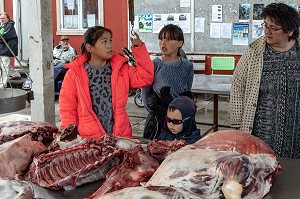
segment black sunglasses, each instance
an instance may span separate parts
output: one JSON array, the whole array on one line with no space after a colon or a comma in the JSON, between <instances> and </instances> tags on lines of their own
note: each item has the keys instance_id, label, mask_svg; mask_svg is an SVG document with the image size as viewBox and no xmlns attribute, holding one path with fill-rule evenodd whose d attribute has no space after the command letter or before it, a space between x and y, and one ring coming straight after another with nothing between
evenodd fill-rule
<instances>
[{"instance_id":1,"label":"black sunglasses","mask_svg":"<svg viewBox=\"0 0 300 199\"><path fill-rule=\"evenodd\" d=\"M178 125L184 122L190 118L190 117L185 118L182 120L172 119L168 117L166 117L166 121L169 123L171 123L175 125Z\"/></svg>"}]
</instances>

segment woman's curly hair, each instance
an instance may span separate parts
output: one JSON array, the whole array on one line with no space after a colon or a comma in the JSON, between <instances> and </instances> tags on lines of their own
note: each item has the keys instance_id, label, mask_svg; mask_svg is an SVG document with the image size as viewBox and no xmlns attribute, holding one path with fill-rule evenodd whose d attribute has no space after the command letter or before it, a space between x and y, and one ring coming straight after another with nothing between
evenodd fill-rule
<instances>
[{"instance_id":1,"label":"woman's curly hair","mask_svg":"<svg viewBox=\"0 0 300 199\"><path fill-rule=\"evenodd\" d=\"M266 6L263 10L261 15L264 20L266 17L270 17L271 20L276 24L281 26L283 31L283 32L287 33L291 31L293 31L293 35L289 37L289 41L297 39L299 37L299 33L300 19L298 11L294 8L284 3L271 3Z\"/></svg>"}]
</instances>

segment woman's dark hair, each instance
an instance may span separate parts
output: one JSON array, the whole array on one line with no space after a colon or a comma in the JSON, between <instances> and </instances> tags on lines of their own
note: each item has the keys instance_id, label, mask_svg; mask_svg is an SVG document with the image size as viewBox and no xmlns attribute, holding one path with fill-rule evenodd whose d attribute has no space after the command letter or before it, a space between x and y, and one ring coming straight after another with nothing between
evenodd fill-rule
<instances>
[{"instance_id":1,"label":"woman's dark hair","mask_svg":"<svg viewBox=\"0 0 300 199\"><path fill-rule=\"evenodd\" d=\"M87 44L91 44L89 45L94 46L97 41L105 32L109 32L111 35L112 37L112 31L110 29L100 26L92 26L94 27L90 27L85 33L84 36L84 40L81 46L82 55L83 54L85 54L89 56L90 58L90 52L86 49L85 45Z\"/></svg>"},{"instance_id":2,"label":"woman's dark hair","mask_svg":"<svg viewBox=\"0 0 300 199\"><path fill-rule=\"evenodd\" d=\"M299 33L300 19L299 14L296 9L286 4L282 3L271 3L266 6L263 10L261 15L264 20L266 17L270 17L272 21L276 24L281 26L283 31L283 32L287 33L290 31L294 31L292 35L292 36L289 37L289 42L292 38L294 40L298 38L299 37Z\"/></svg>"},{"instance_id":3,"label":"woman's dark hair","mask_svg":"<svg viewBox=\"0 0 300 199\"><path fill-rule=\"evenodd\" d=\"M172 40L182 41L184 45L184 35L182 29L178 26L173 24L169 24L165 26L160 30L160 31L158 35L158 39L161 40L167 36ZM179 52L180 48L179 49L177 55L180 56Z\"/></svg>"}]
</instances>

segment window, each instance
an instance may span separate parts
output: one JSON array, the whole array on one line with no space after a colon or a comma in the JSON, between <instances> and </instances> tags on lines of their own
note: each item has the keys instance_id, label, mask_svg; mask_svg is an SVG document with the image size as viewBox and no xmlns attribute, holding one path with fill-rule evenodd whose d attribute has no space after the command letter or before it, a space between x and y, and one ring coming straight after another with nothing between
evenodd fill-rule
<instances>
[{"instance_id":1,"label":"window","mask_svg":"<svg viewBox=\"0 0 300 199\"><path fill-rule=\"evenodd\" d=\"M58 13L57 20L58 25L57 30L62 33L62 34L66 32L70 33L77 32L84 32L88 28L97 25L103 25L103 0L57 0L57 9Z\"/></svg>"},{"instance_id":2,"label":"window","mask_svg":"<svg viewBox=\"0 0 300 199\"><path fill-rule=\"evenodd\" d=\"M4 10L4 0L0 0L0 12L3 12Z\"/></svg>"}]
</instances>

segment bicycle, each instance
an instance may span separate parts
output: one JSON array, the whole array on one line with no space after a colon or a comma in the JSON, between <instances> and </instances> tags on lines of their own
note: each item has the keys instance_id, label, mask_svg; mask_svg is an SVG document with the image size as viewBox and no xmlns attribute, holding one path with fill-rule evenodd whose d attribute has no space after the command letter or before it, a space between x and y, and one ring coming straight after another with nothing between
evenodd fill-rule
<instances>
[{"instance_id":1,"label":"bicycle","mask_svg":"<svg viewBox=\"0 0 300 199\"><path fill-rule=\"evenodd\" d=\"M134 98L134 102L137 106L141 108L144 107L144 102L143 104L141 93L141 89L139 88L137 89L136 89Z\"/></svg>"}]
</instances>

